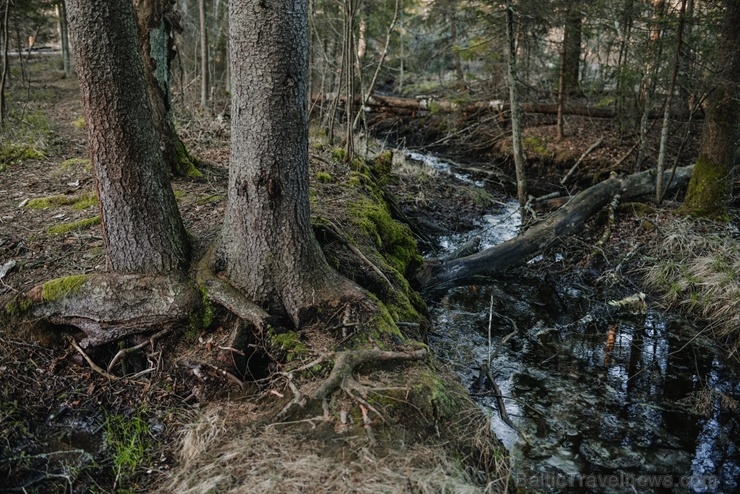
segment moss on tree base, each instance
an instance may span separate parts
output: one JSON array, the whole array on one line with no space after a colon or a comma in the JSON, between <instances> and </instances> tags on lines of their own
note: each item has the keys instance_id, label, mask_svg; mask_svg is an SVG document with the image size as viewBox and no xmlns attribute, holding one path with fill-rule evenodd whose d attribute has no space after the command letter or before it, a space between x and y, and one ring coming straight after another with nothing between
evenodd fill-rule
<instances>
[{"instance_id":1,"label":"moss on tree base","mask_svg":"<svg viewBox=\"0 0 740 494\"><path fill-rule=\"evenodd\" d=\"M722 164L714 163L705 155L700 155L696 163L683 204L679 212L686 215L710 219L716 221L725 222L729 221L728 206L731 195L731 188L732 184L729 172Z\"/></svg>"}]
</instances>

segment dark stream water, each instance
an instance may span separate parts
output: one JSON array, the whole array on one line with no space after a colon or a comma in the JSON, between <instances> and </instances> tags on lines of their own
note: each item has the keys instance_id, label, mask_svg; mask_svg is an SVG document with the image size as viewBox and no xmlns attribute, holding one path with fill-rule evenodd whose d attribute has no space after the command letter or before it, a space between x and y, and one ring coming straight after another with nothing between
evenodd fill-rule
<instances>
[{"instance_id":1,"label":"dark stream water","mask_svg":"<svg viewBox=\"0 0 740 494\"><path fill-rule=\"evenodd\" d=\"M740 492L740 411L734 408L740 397L740 383L737 375L725 365L711 343L682 317L650 308L635 314L609 305L610 295L585 285L525 280L495 287L462 288L451 291L432 310L434 332L431 345L457 372L490 417L492 429L510 451L515 481L521 492L668 492L727 493ZM483 249L515 236L520 222L517 203L512 201L485 217L476 231L439 239L444 252L451 252L475 235L481 237ZM479 368L489 356L489 319L491 330L491 370L503 396L508 414L516 431L501 419Z\"/></svg>"}]
</instances>

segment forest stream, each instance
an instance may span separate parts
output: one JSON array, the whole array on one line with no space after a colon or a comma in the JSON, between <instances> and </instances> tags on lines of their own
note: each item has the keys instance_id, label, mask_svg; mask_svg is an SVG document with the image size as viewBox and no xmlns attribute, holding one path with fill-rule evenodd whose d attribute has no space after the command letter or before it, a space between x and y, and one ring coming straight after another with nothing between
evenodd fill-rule
<instances>
[{"instance_id":1,"label":"forest stream","mask_svg":"<svg viewBox=\"0 0 740 494\"><path fill-rule=\"evenodd\" d=\"M526 492L737 492L740 488L740 432L737 411L723 402L727 396L740 396L740 382L707 337L697 336L689 321L674 313L661 311L638 295L635 308L615 307L609 293L585 285L558 281L558 276L546 276L544 281L509 281L496 286L463 287L452 290L431 309L434 332L430 339L433 350L453 368L489 417L492 429L510 452L516 486ZM512 200L483 217L477 230L438 238L441 258L475 237L480 237L483 249L516 236L521 220L517 201ZM407 156L476 187L484 185L467 176L454 173L442 160L414 153ZM517 431L503 421L482 366L487 363L491 351L490 370L503 397L509 419Z\"/></svg>"}]
</instances>

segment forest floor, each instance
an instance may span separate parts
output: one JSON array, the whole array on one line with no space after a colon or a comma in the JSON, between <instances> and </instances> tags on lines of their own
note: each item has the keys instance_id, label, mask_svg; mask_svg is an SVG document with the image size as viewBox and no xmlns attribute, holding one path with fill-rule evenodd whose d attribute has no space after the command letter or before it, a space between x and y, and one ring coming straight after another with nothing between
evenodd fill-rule
<instances>
[{"instance_id":1,"label":"forest floor","mask_svg":"<svg viewBox=\"0 0 740 494\"><path fill-rule=\"evenodd\" d=\"M154 368L144 379L114 379L92 369L83 355L68 343L73 334L26 325L0 329L0 492L147 492L161 487L169 471L202 453L209 445L220 444L216 465L251 464L251 469L212 472L214 486L228 476L233 484L246 477L262 479L253 492L268 488L277 492L325 492L330 482L342 482L352 492L432 491L442 485L477 492L475 473L461 472L454 460L424 445L412 445L405 457L370 452L365 446L357 447L351 461L337 461L317 437L301 441L275 437L276 431L254 432L253 440L224 437L237 426L252 431L260 416L258 409L281 391L261 383L248 383L211 367L194 365L195 355L211 351L229 329L219 325L208 332L177 338L171 335L151 344L151 351L140 358L125 360L127 374ZM103 240L95 224L97 211L77 82L49 69L45 60L30 63L31 84L22 84L17 74L9 93L10 110L7 127L2 134L0 165L0 298L2 302L52 278L106 270ZM469 230L494 202L507 201L511 193L511 168L503 141L487 142L481 138L466 154L470 164L496 174L496 182L483 193L445 175L424 170L397 152L389 189L395 194L403 210L434 234ZM179 133L192 152L205 162L203 180L174 179L173 186L184 222L194 241L196 258L216 236L225 209L229 137L228 120L199 117L180 124ZM604 143L584 161L573 183L586 184L612 171L629 172L629 165L611 166L631 150L633 142L621 137L612 124L574 119L570 120L571 138L555 143L553 126L533 126L524 133L530 158L537 164L534 182L543 192L560 186L552 186L593 142L602 138ZM588 268L622 257L637 241L659 243L656 230L641 229L646 215L627 214L613 232L607 249L613 254L594 255L586 242L572 241L573 267ZM312 141L312 186L317 195L312 202L315 212L336 214L343 206L333 202L323 174L341 177L349 171L332 157L333 149L317 134ZM671 213L649 209L653 224L664 220ZM109 361L120 348L109 347L97 359ZM598 224L585 234L597 238L603 230ZM431 150L451 152L450 143ZM461 122L446 121L443 127L449 130ZM199 464L204 477L208 466Z\"/></svg>"}]
</instances>

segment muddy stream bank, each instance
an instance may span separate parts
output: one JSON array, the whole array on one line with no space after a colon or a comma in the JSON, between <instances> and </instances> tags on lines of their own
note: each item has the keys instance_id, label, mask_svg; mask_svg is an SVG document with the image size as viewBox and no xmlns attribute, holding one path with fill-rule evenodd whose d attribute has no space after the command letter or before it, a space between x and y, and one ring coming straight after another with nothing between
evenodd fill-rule
<instances>
[{"instance_id":1,"label":"muddy stream bank","mask_svg":"<svg viewBox=\"0 0 740 494\"><path fill-rule=\"evenodd\" d=\"M432 349L454 369L491 419L491 427L510 452L515 480L520 492L740 492L740 463L738 411L726 402L740 398L740 382L710 341L680 315L659 310L655 303L638 298L635 305L618 307L609 303L624 297L624 290L611 292L582 282L582 277L554 274L541 277L525 277L497 285L454 289L431 308L434 332L430 338ZM472 231L438 238L441 251L433 254L442 258L475 237L480 237L482 249L515 237L521 221L516 201L496 205ZM411 153L408 157L478 188L485 184L456 171L434 157ZM506 424L497 410L497 402L481 368L490 359L491 372L503 395L507 413L517 430Z\"/></svg>"}]
</instances>

